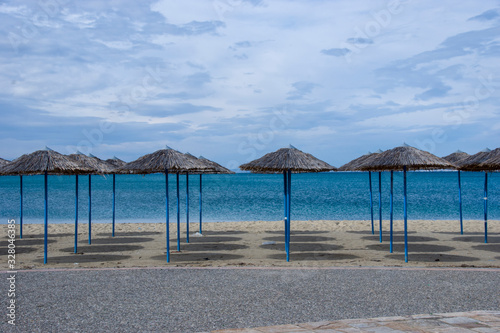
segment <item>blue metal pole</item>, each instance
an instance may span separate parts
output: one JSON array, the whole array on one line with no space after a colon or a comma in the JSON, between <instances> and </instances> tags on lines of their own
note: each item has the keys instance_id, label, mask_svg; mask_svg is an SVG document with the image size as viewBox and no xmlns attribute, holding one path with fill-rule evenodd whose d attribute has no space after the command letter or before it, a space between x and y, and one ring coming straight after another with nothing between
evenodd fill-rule
<instances>
[{"instance_id":1,"label":"blue metal pole","mask_svg":"<svg viewBox=\"0 0 500 333\"><path fill-rule=\"evenodd\" d=\"M24 176L20 175L20 239L22 239L23 223L23 177Z\"/></svg>"},{"instance_id":2,"label":"blue metal pole","mask_svg":"<svg viewBox=\"0 0 500 333\"><path fill-rule=\"evenodd\" d=\"M459 208L460 226L460 231L463 236L463 222L462 205L461 186L461 172L462 171L458 170L458 182L459 200Z\"/></svg>"},{"instance_id":3,"label":"blue metal pole","mask_svg":"<svg viewBox=\"0 0 500 333\"><path fill-rule=\"evenodd\" d=\"M488 181L488 172L485 172L485 176L484 193L484 227L485 233L484 242L487 243L488 243L487 224L487 203L488 197L487 199L488 193L487 187Z\"/></svg>"},{"instance_id":4,"label":"blue metal pole","mask_svg":"<svg viewBox=\"0 0 500 333\"><path fill-rule=\"evenodd\" d=\"M199 183L200 181L199 188L199 233L202 234L202 175L200 172Z\"/></svg>"},{"instance_id":5,"label":"blue metal pole","mask_svg":"<svg viewBox=\"0 0 500 333\"><path fill-rule=\"evenodd\" d=\"M393 253L393 172L391 169L390 182L390 253Z\"/></svg>"},{"instance_id":6,"label":"blue metal pole","mask_svg":"<svg viewBox=\"0 0 500 333\"><path fill-rule=\"evenodd\" d=\"M165 169L165 178L166 208L166 250L167 254L166 255L167 263L170 262L170 250L169 229L169 200L168 179L168 169Z\"/></svg>"},{"instance_id":7,"label":"blue metal pole","mask_svg":"<svg viewBox=\"0 0 500 333\"><path fill-rule=\"evenodd\" d=\"M382 203L381 178L381 172L379 172L379 178L378 176L379 182L379 239L382 244Z\"/></svg>"},{"instance_id":8,"label":"blue metal pole","mask_svg":"<svg viewBox=\"0 0 500 333\"><path fill-rule=\"evenodd\" d=\"M405 251L405 262L408 262L408 247L407 226L407 180L406 175L407 167L405 166L403 167L404 179L404 231Z\"/></svg>"},{"instance_id":9,"label":"blue metal pole","mask_svg":"<svg viewBox=\"0 0 500 333\"><path fill-rule=\"evenodd\" d=\"M78 236L78 185L78 175L75 175L75 232L74 249L74 253L77 253L77 249L78 245L77 246Z\"/></svg>"},{"instance_id":10,"label":"blue metal pole","mask_svg":"<svg viewBox=\"0 0 500 333\"><path fill-rule=\"evenodd\" d=\"M186 172L186 230L187 228L186 235L186 242L189 243L189 174L190 173Z\"/></svg>"},{"instance_id":11,"label":"blue metal pole","mask_svg":"<svg viewBox=\"0 0 500 333\"><path fill-rule=\"evenodd\" d=\"M45 171L44 176L44 186L45 184L44 194L45 198L44 203L44 264L48 263L47 262L47 258L48 238L48 178L47 171Z\"/></svg>"},{"instance_id":12,"label":"blue metal pole","mask_svg":"<svg viewBox=\"0 0 500 333\"><path fill-rule=\"evenodd\" d=\"M374 222L373 203L373 197L372 186L372 182L371 171L368 172L369 176L369 183L370 199L370 203L371 221L371 226L372 234L374 234Z\"/></svg>"},{"instance_id":13,"label":"blue metal pole","mask_svg":"<svg viewBox=\"0 0 500 333\"><path fill-rule=\"evenodd\" d=\"M291 175L292 173L290 169L288 171L288 201L287 206L288 210L287 229L287 245L288 243L287 250L287 262L289 262L290 258L290 248L291 220Z\"/></svg>"},{"instance_id":14,"label":"blue metal pole","mask_svg":"<svg viewBox=\"0 0 500 333\"><path fill-rule=\"evenodd\" d=\"M88 243L91 244L91 174L88 175L89 179L89 184L88 203L88 210L89 214L88 229Z\"/></svg>"},{"instance_id":15,"label":"blue metal pole","mask_svg":"<svg viewBox=\"0 0 500 333\"><path fill-rule=\"evenodd\" d=\"M177 172L176 175L176 181L177 205L177 251L180 251L180 208L179 189L179 172Z\"/></svg>"},{"instance_id":16,"label":"blue metal pole","mask_svg":"<svg viewBox=\"0 0 500 333\"><path fill-rule=\"evenodd\" d=\"M115 208L116 194L115 196L116 188L116 178L114 173L113 175L113 189L112 208L112 237L116 236L115 235Z\"/></svg>"},{"instance_id":17,"label":"blue metal pole","mask_svg":"<svg viewBox=\"0 0 500 333\"><path fill-rule=\"evenodd\" d=\"M285 241L285 251L288 252L288 245L287 241L288 229L288 190L287 192L288 187L287 182L288 184L287 171L285 170L283 171L284 191L284 221Z\"/></svg>"}]
</instances>

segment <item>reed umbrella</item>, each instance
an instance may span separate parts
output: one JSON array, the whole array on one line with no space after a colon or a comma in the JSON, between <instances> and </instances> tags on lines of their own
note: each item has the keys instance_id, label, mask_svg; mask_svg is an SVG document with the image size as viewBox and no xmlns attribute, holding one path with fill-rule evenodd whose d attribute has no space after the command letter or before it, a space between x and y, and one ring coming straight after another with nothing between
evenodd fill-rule
<instances>
[{"instance_id":1,"label":"reed umbrella","mask_svg":"<svg viewBox=\"0 0 500 333\"><path fill-rule=\"evenodd\" d=\"M360 169L368 171L384 170L391 171L403 171L404 181L404 229L405 251L405 262L408 262L408 250L407 227L407 193L406 170L419 170L452 169L456 167L447 161L432 154L407 145L403 146L397 147L379 154L377 157L368 164L365 165ZM390 229L390 249L392 253L393 237L393 227L391 222ZM391 201L392 203L393 189L393 178L391 172Z\"/></svg>"},{"instance_id":2,"label":"reed umbrella","mask_svg":"<svg viewBox=\"0 0 500 333\"><path fill-rule=\"evenodd\" d=\"M362 166L368 163L376 157L379 153L384 152L380 149L373 153L369 152L345 164L338 169L338 171L360 171ZM372 234L374 234L374 223L373 202L372 179L371 171L368 171L369 188L370 196L370 204L371 226ZM381 172L379 172L379 224L380 242L382 242L382 224L381 186Z\"/></svg>"},{"instance_id":3,"label":"reed umbrella","mask_svg":"<svg viewBox=\"0 0 500 333\"><path fill-rule=\"evenodd\" d=\"M234 174L236 173L232 171L227 168L226 168L214 161L208 159L202 156L201 155L198 159L213 169L213 171L208 171L204 172L206 174ZM199 179L200 179L199 184L200 182L199 189L199 233L202 234L202 177L203 173L201 173L200 172Z\"/></svg>"},{"instance_id":4,"label":"reed umbrella","mask_svg":"<svg viewBox=\"0 0 500 333\"><path fill-rule=\"evenodd\" d=\"M204 161L199 159L188 152L185 153L186 157L195 163L204 166L204 169L192 170L191 173L199 173L200 177L200 185L201 183L201 178L203 173L208 172L212 172L216 169ZM189 174L189 170L186 170L186 227L186 242L189 243ZM200 199L201 197L201 186L200 188ZM200 213L201 211L201 200L200 202Z\"/></svg>"},{"instance_id":5,"label":"reed umbrella","mask_svg":"<svg viewBox=\"0 0 500 333\"><path fill-rule=\"evenodd\" d=\"M2 158L0 158L0 167L5 165L9 163L11 162Z\"/></svg>"},{"instance_id":6,"label":"reed umbrella","mask_svg":"<svg viewBox=\"0 0 500 333\"><path fill-rule=\"evenodd\" d=\"M458 150L457 151L448 155L442 158L453 164L457 165L463 160L470 156L468 153ZM462 207L461 186L461 171L457 169L458 181L459 203L459 211L460 227L460 231L462 235L463 233L463 218Z\"/></svg>"},{"instance_id":7,"label":"reed umbrella","mask_svg":"<svg viewBox=\"0 0 500 333\"><path fill-rule=\"evenodd\" d=\"M68 157L46 147L44 150L39 150L32 153L23 155L2 168L2 174L9 175L29 175L44 174L44 233L44 264L47 263L47 251L48 229L48 175L63 175L84 174L92 171L88 168L75 162ZM22 231L22 223L20 227Z\"/></svg>"},{"instance_id":8,"label":"reed umbrella","mask_svg":"<svg viewBox=\"0 0 500 333\"><path fill-rule=\"evenodd\" d=\"M481 151L459 162L458 165L459 169L465 171L485 171L484 192L484 242L487 243L488 241L488 235L487 231L488 221L488 216L487 212L488 204L488 171L493 170L487 166L491 162L485 163L491 159L493 160L500 155L500 147L492 151L488 148L486 148ZM490 164L490 166L494 166L494 164Z\"/></svg>"},{"instance_id":9,"label":"reed umbrella","mask_svg":"<svg viewBox=\"0 0 500 333\"><path fill-rule=\"evenodd\" d=\"M256 173L283 173L284 181L284 194L285 228L285 240L286 260L289 261L290 245L291 191L291 173L321 172L337 170L336 168L323 161L318 159L311 154L305 153L291 145L287 148L281 148L274 152L266 154L262 157L242 165L238 168Z\"/></svg>"},{"instance_id":10,"label":"reed umbrella","mask_svg":"<svg viewBox=\"0 0 500 333\"><path fill-rule=\"evenodd\" d=\"M116 209L116 177L117 171L115 170L125 165L127 163L115 156L113 158L105 160L106 163L112 167L112 189L113 193L112 198L112 237L116 236L115 235L115 221L116 213L115 215Z\"/></svg>"},{"instance_id":11,"label":"reed umbrella","mask_svg":"<svg viewBox=\"0 0 500 333\"><path fill-rule=\"evenodd\" d=\"M134 161L127 163L116 171L127 173L138 174L165 173L166 203L166 231L167 263L170 259L169 220L169 212L168 205L169 201L168 182L168 173L173 170L176 174L177 184L177 250L180 251L180 223L179 178L179 173L189 171L203 170L207 168L206 166L197 163L183 154L167 146L166 149L162 149L150 154L145 155Z\"/></svg>"},{"instance_id":12,"label":"reed umbrella","mask_svg":"<svg viewBox=\"0 0 500 333\"><path fill-rule=\"evenodd\" d=\"M91 170L87 173L88 175L89 192L88 197L88 243L91 244L92 226L92 174L106 174L111 172L112 168L110 165L98 158L90 154L89 156L85 155L78 151L74 154L67 155L68 157L77 163ZM75 176L75 197L76 195L75 204L75 236L74 253L77 253L78 224L78 173Z\"/></svg>"}]
</instances>

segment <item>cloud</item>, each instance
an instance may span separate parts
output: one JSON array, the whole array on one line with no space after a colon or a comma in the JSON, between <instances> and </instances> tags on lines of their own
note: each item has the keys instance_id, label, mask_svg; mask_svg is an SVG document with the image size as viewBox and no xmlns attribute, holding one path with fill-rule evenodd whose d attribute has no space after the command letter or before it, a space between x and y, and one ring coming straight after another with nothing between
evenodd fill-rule
<instances>
[{"instance_id":1,"label":"cloud","mask_svg":"<svg viewBox=\"0 0 500 333\"><path fill-rule=\"evenodd\" d=\"M368 38L349 38L345 41L348 43L355 44L373 44L373 40Z\"/></svg>"},{"instance_id":2,"label":"cloud","mask_svg":"<svg viewBox=\"0 0 500 333\"><path fill-rule=\"evenodd\" d=\"M487 11L486 11L479 15L469 18L469 21L477 20L478 21L489 21L498 18L500 15L497 9L492 9Z\"/></svg>"},{"instance_id":3,"label":"cloud","mask_svg":"<svg viewBox=\"0 0 500 333\"><path fill-rule=\"evenodd\" d=\"M438 97L442 97L446 95L452 88L450 86L446 86L442 85L444 86L435 87L425 91L425 92L416 95L414 99L419 100L427 101L434 98Z\"/></svg>"},{"instance_id":4,"label":"cloud","mask_svg":"<svg viewBox=\"0 0 500 333\"><path fill-rule=\"evenodd\" d=\"M296 100L304 98L307 95L311 93L313 89L317 86L315 83L304 81L299 81L301 82L296 82L292 84L293 90L287 93L288 97L287 96L287 100Z\"/></svg>"},{"instance_id":5,"label":"cloud","mask_svg":"<svg viewBox=\"0 0 500 333\"><path fill-rule=\"evenodd\" d=\"M325 49L321 50L321 53L326 55L338 57L344 56L347 54L351 53L352 51L346 48L333 48L331 49Z\"/></svg>"}]
</instances>

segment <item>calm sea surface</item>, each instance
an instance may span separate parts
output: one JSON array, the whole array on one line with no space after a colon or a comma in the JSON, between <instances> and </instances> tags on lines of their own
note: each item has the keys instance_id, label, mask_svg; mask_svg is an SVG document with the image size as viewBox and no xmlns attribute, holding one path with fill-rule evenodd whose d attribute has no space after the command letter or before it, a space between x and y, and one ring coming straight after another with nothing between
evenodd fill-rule
<instances>
[{"instance_id":1,"label":"calm sea surface","mask_svg":"<svg viewBox=\"0 0 500 333\"><path fill-rule=\"evenodd\" d=\"M203 222L224 221L277 220L283 219L283 175L236 174L232 175L203 175ZM334 220L370 220L370 207L368 173L337 172L314 174L293 174L292 179L292 219L301 220L329 219ZM457 172L409 172L407 176L408 184L408 209L409 219L458 219L458 193ZM148 175L116 175L116 222L165 222L165 176L160 174ZM49 176L49 223L73 223L75 219L75 176ZM484 216L484 173L462 172L462 194L464 219L482 220ZM44 214L43 176L23 176L24 223L42 223ZM112 176L92 176L92 221L98 223L109 223L112 218ZM9 218L18 219L20 207L19 176L1 176L0 181L0 223L6 223ZM500 220L500 174L491 172L488 176L488 219ZM189 175L189 211L190 222L199 222L199 175ZM88 176L79 176L79 223L88 222ZM403 174L397 171L394 175L394 219L403 219ZM384 219L389 219L389 199L390 173L386 172L382 174L382 210ZM176 175L169 175L170 213L171 222L176 221ZM180 175L180 205L181 221L186 222L186 175ZM373 198L375 219L378 215L378 173L372 173Z\"/></svg>"}]
</instances>

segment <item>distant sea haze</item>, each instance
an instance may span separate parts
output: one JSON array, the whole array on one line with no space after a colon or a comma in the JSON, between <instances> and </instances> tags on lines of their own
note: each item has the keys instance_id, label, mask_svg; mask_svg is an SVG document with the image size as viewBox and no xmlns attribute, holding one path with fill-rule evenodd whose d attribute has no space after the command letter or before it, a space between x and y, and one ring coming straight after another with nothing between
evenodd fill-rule
<instances>
[{"instance_id":1,"label":"distant sea haze","mask_svg":"<svg viewBox=\"0 0 500 333\"><path fill-rule=\"evenodd\" d=\"M279 175L241 174L230 175L203 175L203 222L228 221L282 220L284 215L283 202L283 176ZM314 174L292 174L292 197L291 220L370 220L370 214L368 172L333 172ZM459 220L457 171L451 172L408 172L408 219L413 220L423 219L438 220ZM165 222L165 176L161 174L148 175L116 175L116 223ZM49 176L49 223L75 223L75 176ZM482 220L484 216L484 172L462 172L462 188L463 216L465 220ZM23 176L24 223L44 223L43 176ZM112 176L92 176L92 218L94 223L110 223L112 218ZM12 218L18 219L20 207L19 192L19 176L0 176L0 213L3 223ZM500 173L490 173L488 179L488 215L491 220L500 220ZM199 175L189 175L190 208L190 222L199 222ZM88 176L79 176L79 223L88 223ZM401 172L394 172L394 219L403 219L403 178ZM389 219L389 200L390 172L382 172L382 214L384 219ZM175 223L177 203L175 175L169 175L170 221ZM180 207L181 221L186 222L186 176L180 175ZM372 173L374 215L378 220L378 173Z\"/></svg>"}]
</instances>

